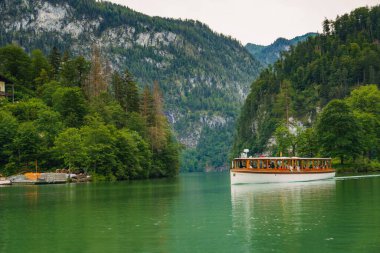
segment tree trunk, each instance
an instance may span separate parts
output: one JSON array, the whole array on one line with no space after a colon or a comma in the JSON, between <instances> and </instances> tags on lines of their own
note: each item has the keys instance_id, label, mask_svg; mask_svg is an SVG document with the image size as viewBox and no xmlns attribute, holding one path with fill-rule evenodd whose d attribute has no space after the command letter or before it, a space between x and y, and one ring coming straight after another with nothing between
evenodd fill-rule
<instances>
[{"instance_id":1,"label":"tree trunk","mask_svg":"<svg viewBox=\"0 0 380 253\"><path fill-rule=\"evenodd\" d=\"M343 165L344 163L344 159L342 155L340 158L340 164Z\"/></svg>"}]
</instances>

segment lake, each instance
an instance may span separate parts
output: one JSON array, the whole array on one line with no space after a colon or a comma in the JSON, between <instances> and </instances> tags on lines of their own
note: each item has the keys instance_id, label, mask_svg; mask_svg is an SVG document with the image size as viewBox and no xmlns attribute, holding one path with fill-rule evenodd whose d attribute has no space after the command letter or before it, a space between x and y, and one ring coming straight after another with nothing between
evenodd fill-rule
<instances>
[{"instance_id":1,"label":"lake","mask_svg":"<svg viewBox=\"0 0 380 253\"><path fill-rule=\"evenodd\" d=\"M230 186L228 173L211 173L207 174L186 174L174 179L169 179L129 182L0 187L0 253L27 252L180 252L343 252L380 252L380 177L374 177L350 179L344 178L336 180L302 183L247 185Z\"/></svg>"}]
</instances>

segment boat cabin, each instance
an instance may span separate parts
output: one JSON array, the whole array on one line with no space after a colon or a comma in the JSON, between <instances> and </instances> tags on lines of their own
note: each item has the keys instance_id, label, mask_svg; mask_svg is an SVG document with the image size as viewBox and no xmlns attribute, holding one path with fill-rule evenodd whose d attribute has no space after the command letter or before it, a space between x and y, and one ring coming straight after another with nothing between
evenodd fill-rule
<instances>
[{"instance_id":1,"label":"boat cabin","mask_svg":"<svg viewBox=\"0 0 380 253\"><path fill-rule=\"evenodd\" d=\"M240 158L233 159L231 166L231 170L238 170L259 171L266 172L264 171L293 172L304 172L332 170L331 158L310 158L288 157L260 157L256 158L248 157L250 158L244 157Z\"/></svg>"}]
</instances>

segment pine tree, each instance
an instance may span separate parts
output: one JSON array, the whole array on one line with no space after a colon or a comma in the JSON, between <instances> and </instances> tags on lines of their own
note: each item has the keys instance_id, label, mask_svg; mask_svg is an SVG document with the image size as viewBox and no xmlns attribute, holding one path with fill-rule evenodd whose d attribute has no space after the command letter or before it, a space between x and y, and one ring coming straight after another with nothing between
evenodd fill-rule
<instances>
[{"instance_id":1,"label":"pine tree","mask_svg":"<svg viewBox=\"0 0 380 253\"><path fill-rule=\"evenodd\" d=\"M155 116L153 104L153 97L150 90L148 86L145 86L143 92L140 108L140 112L145 121L147 126L149 127L154 125L155 120Z\"/></svg>"},{"instance_id":2,"label":"pine tree","mask_svg":"<svg viewBox=\"0 0 380 253\"><path fill-rule=\"evenodd\" d=\"M137 85L133 78L132 74L127 70L126 69L123 80L124 79L126 95L126 108L125 108L127 112L139 112L139 94Z\"/></svg>"},{"instance_id":3,"label":"pine tree","mask_svg":"<svg viewBox=\"0 0 380 253\"><path fill-rule=\"evenodd\" d=\"M57 48L57 47L54 46L50 53L49 58L49 62L51 66L51 78L55 80L58 80L60 70L61 66L61 54Z\"/></svg>"},{"instance_id":4,"label":"pine tree","mask_svg":"<svg viewBox=\"0 0 380 253\"><path fill-rule=\"evenodd\" d=\"M126 93L125 88L123 81L123 80L120 75L117 71L115 71L112 76L112 83L111 81L112 86L112 90L111 92L116 101L120 104L123 109L126 110L127 104L126 106L127 103L125 99L126 98L125 93Z\"/></svg>"}]
</instances>

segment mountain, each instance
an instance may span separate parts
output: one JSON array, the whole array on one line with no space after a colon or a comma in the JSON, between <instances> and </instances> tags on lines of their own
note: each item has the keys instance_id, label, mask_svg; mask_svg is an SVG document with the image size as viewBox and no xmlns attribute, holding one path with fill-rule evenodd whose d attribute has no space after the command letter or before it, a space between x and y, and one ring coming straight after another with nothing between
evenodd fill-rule
<instances>
[{"instance_id":1,"label":"mountain","mask_svg":"<svg viewBox=\"0 0 380 253\"><path fill-rule=\"evenodd\" d=\"M264 66L270 65L279 59L281 52L290 50L290 47L295 45L306 40L310 37L313 37L317 35L317 33L308 33L301 36L298 36L294 38L289 40L284 38L279 38L271 44L267 46L253 44L249 43L245 46L248 51Z\"/></svg>"},{"instance_id":2,"label":"mountain","mask_svg":"<svg viewBox=\"0 0 380 253\"><path fill-rule=\"evenodd\" d=\"M0 46L15 42L29 52L35 48L42 49L47 55L55 45L61 52L68 51L73 55L90 55L92 44L97 44L108 61L111 69L123 72L127 67L141 86L152 85L155 80L159 81L166 103L165 112L177 135L178 140L186 146L182 169L192 171L206 168L211 169L225 167L229 146L232 141L233 128L238 111L248 92L250 83L257 77L261 64L252 57L238 41L212 31L207 25L191 20L179 20L148 16L134 11L129 8L103 1L87 0L2 0L0 4Z\"/></svg>"},{"instance_id":3,"label":"mountain","mask_svg":"<svg viewBox=\"0 0 380 253\"><path fill-rule=\"evenodd\" d=\"M374 84L380 85L380 5L371 8L365 7L357 9L348 14L338 17L335 21L325 20L323 24L324 28L323 34L314 36L285 52L283 57L274 63L272 67L263 70L257 80L253 82L250 92L241 111L237 124L235 141L232 155L236 155L244 148L249 148L254 153L270 153L269 147L273 144L274 130L283 122L289 122L294 126L312 126L322 108L332 100L345 98L355 88L361 85ZM367 107L372 105L362 105Z\"/></svg>"}]
</instances>

